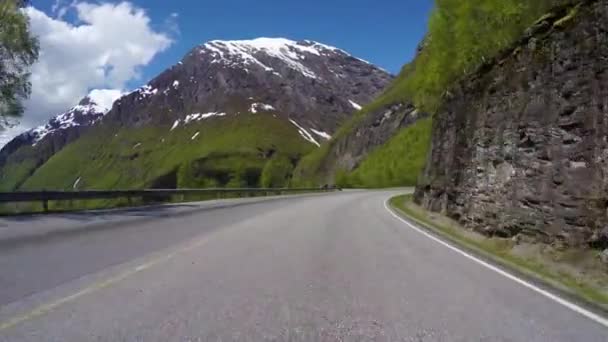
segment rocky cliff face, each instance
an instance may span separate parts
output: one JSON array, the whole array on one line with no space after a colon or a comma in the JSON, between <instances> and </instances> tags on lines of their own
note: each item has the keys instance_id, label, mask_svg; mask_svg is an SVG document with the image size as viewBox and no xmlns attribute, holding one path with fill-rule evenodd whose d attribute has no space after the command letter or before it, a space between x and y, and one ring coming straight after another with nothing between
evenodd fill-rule
<instances>
[{"instance_id":1,"label":"rocky cliff face","mask_svg":"<svg viewBox=\"0 0 608 342\"><path fill-rule=\"evenodd\" d=\"M326 157L326 162L322 164L318 174L322 176L325 183L333 183L335 175L339 171L344 171L349 172L355 170L373 149L383 145L393 137L400 129L410 126L418 120L428 116L426 113L422 113L414 107L411 103L398 102L393 104L383 106L366 114L354 127L348 134L335 141Z\"/></svg>"},{"instance_id":2,"label":"rocky cliff face","mask_svg":"<svg viewBox=\"0 0 608 342\"><path fill-rule=\"evenodd\" d=\"M608 0L590 0L565 6L542 18L513 49L484 66L474 75L463 81L446 95L445 103L434 119L431 154L422 179L416 191L416 201L431 210L445 213L466 226L487 234L509 237L520 234L532 236L546 242L560 242L572 245L608 246L608 62Z\"/></svg>"}]
</instances>

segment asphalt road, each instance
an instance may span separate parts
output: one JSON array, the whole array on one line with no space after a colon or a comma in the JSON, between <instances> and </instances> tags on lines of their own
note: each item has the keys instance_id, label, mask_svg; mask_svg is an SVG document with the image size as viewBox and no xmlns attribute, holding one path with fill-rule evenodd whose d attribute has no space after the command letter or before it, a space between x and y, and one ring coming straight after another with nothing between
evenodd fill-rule
<instances>
[{"instance_id":1,"label":"asphalt road","mask_svg":"<svg viewBox=\"0 0 608 342\"><path fill-rule=\"evenodd\" d=\"M273 199L236 200L108 212L0 219L0 341L425 341L608 341L607 327L462 255L408 226L388 212L383 202L396 191L352 192Z\"/></svg>"}]
</instances>

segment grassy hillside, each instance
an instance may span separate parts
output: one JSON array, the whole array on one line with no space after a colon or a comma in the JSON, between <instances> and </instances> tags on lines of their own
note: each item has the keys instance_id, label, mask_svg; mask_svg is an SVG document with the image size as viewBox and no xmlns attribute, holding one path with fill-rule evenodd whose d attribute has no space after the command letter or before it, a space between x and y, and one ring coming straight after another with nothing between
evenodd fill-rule
<instances>
[{"instance_id":1,"label":"grassy hillside","mask_svg":"<svg viewBox=\"0 0 608 342\"><path fill-rule=\"evenodd\" d=\"M352 173L339 172L336 178L337 185L344 187L366 187L377 188L401 186L411 186L416 185L417 179L426 161L432 124L432 118L425 118L402 130L385 144L371 152L360 166Z\"/></svg>"},{"instance_id":2,"label":"grassy hillside","mask_svg":"<svg viewBox=\"0 0 608 342\"><path fill-rule=\"evenodd\" d=\"M443 96L454 82L471 73L522 36L525 30L557 4L563 3L568 0L480 0L475 2L456 0L437 0L429 22L428 33L421 52L412 63L406 65L390 87L380 97L365 107L343 126L330 142L305 157L296 169L294 183L307 185L323 183L323 174L333 161L331 157L332 153L342 140L348 138L368 114L392 104L403 102L412 102L422 111L433 114L437 109ZM347 184L366 187L405 185L411 185L418 175L425 162L423 158L408 158L413 155L419 156L426 152L428 146L422 146L420 142L411 143L415 138L406 139L407 134L416 134L420 141L429 142L431 121L427 120L419 126L411 129L407 128L400 132L384 146L371 153L358 169L349 174L340 173L336 179ZM388 169L387 162L389 153L395 153ZM419 152L409 151L410 147L423 149Z\"/></svg>"},{"instance_id":3,"label":"grassy hillside","mask_svg":"<svg viewBox=\"0 0 608 342\"><path fill-rule=\"evenodd\" d=\"M351 118L344 123L334 135L331 140L322 145L319 149L314 150L303 158L297 166L294 172L293 186L313 186L322 185L325 181L324 177L325 169L331 164L335 162L331 157L331 153L341 141L349 137L357 126L371 113L394 103L403 102L407 101L408 95L404 92L400 90L407 79L407 76L411 69L409 66L405 66L386 91L372 102L366 105Z\"/></svg>"},{"instance_id":4,"label":"grassy hillside","mask_svg":"<svg viewBox=\"0 0 608 342\"><path fill-rule=\"evenodd\" d=\"M222 117L189 124L170 131L168 127L147 127L136 129L121 129L117 131L110 127L101 127L69 145L38 169L23 185L22 189L39 189L53 184L55 188L64 189L81 188L105 189L155 187L162 188L179 187L260 186L264 170L266 179L272 179L277 186L283 185L276 179L287 178L281 173L283 169L275 168L280 176L271 175L274 169L265 167L269 161L283 158L294 164L305 154L309 153L315 147L300 137L294 126L271 115L259 114Z\"/></svg>"},{"instance_id":5,"label":"grassy hillside","mask_svg":"<svg viewBox=\"0 0 608 342\"><path fill-rule=\"evenodd\" d=\"M453 82L467 75L492 58L503 49L511 45L522 36L525 30L557 4L566 2L566 0L479 0L474 2L457 0L438 0L429 20L428 41L423 51L412 64L413 71L406 81L394 90L409 94L417 106L429 112L434 112L441 102L441 97L450 87Z\"/></svg>"},{"instance_id":6,"label":"grassy hillside","mask_svg":"<svg viewBox=\"0 0 608 342\"><path fill-rule=\"evenodd\" d=\"M33 158L28 158L18 161L11 161L0 168L1 173L0 178L0 191L11 191L18 187L23 182L33 173L38 166L37 163L37 159L32 157ZM32 148L28 146L24 149L31 150ZM25 151L24 154L28 154L29 151Z\"/></svg>"}]
</instances>

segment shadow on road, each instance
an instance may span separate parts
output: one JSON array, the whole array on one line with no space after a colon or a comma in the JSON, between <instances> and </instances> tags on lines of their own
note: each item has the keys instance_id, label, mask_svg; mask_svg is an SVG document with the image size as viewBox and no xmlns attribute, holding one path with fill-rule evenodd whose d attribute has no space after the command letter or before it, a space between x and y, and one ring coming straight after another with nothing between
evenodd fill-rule
<instances>
[{"instance_id":1,"label":"shadow on road","mask_svg":"<svg viewBox=\"0 0 608 342\"><path fill-rule=\"evenodd\" d=\"M164 217L176 212L176 210L200 208L200 206L191 204L176 204L172 205L157 205L141 207L112 209L89 211L67 212L62 212L46 214L26 214L10 216L0 216L0 226L2 226L2 222L31 222L48 221L49 218L56 219L56 218L76 221L85 222L118 216L127 217L131 216L142 217Z\"/></svg>"},{"instance_id":2,"label":"shadow on road","mask_svg":"<svg viewBox=\"0 0 608 342\"><path fill-rule=\"evenodd\" d=\"M286 198L267 198L241 202L212 202L193 204L158 205L135 208L130 208L68 213L27 215L0 218L0 253L27 245L29 246L59 239L70 238L85 234L118 229L127 229L131 227L146 227L146 224L159 220L180 217L186 217L208 211L227 209L256 204L280 201Z\"/></svg>"}]
</instances>

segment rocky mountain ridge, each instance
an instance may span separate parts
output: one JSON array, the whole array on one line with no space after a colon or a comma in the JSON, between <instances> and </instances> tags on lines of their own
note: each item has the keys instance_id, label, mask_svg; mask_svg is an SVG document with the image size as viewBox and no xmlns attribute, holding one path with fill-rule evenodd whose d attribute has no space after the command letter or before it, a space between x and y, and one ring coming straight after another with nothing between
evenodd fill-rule
<instances>
[{"instance_id":1,"label":"rocky mountain ridge","mask_svg":"<svg viewBox=\"0 0 608 342\"><path fill-rule=\"evenodd\" d=\"M351 115L360 103L370 102L387 84L392 78L388 73L337 48L310 41L297 42L280 38L260 38L255 40L235 41L212 41L195 48L180 62L164 72L145 86L118 100L116 108L108 116L122 125L173 124L177 115L182 119L191 114L223 112L228 114L249 113L259 110L251 107L273 108L275 112L302 125L309 133L313 130L332 134L344 119Z\"/></svg>"},{"instance_id":2,"label":"rocky mountain ridge","mask_svg":"<svg viewBox=\"0 0 608 342\"><path fill-rule=\"evenodd\" d=\"M17 136L0 149L0 168L4 167L6 163L20 163L27 160L34 165L41 165L47 161L51 156L61 150L64 146L77 139L83 134L92 126L100 121L104 115L108 113L111 108L111 101L109 102L105 99L96 97L92 94L82 99L78 104L67 111L53 117L45 124L29 130ZM16 152L22 149L22 153Z\"/></svg>"}]
</instances>

